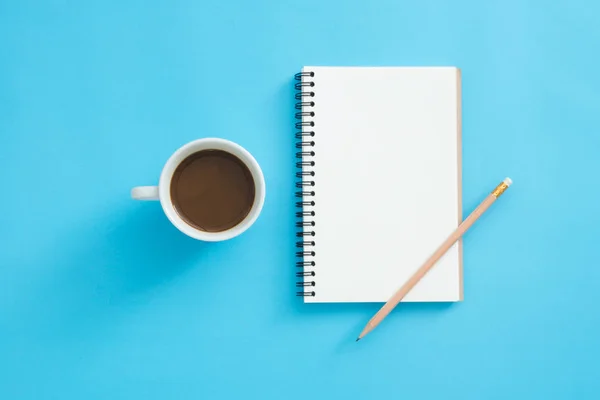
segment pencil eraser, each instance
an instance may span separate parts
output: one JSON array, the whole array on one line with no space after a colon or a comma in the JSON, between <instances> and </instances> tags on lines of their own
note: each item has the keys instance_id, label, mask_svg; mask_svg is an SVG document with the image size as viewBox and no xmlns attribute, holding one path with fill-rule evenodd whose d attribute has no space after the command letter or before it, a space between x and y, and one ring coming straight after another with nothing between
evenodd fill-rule
<instances>
[{"instance_id":1,"label":"pencil eraser","mask_svg":"<svg viewBox=\"0 0 600 400\"><path fill-rule=\"evenodd\" d=\"M512 180L508 177L506 178L505 178L503 182L507 185L510 186L512 184Z\"/></svg>"}]
</instances>

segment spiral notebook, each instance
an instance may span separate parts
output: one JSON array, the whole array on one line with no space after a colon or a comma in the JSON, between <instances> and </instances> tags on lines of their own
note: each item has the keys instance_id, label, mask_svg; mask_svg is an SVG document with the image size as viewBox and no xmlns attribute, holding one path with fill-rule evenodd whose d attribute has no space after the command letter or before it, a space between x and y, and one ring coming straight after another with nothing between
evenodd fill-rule
<instances>
[{"instance_id":1,"label":"spiral notebook","mask_svg":"<svg viewBox=\"0 0 600 400\"><path fill-rule=\"evenodd\" d=\"M296 75L297 201L297 294L307 302L386 302L461 222L461 71L452 67L305 67ZM411 302L452 302L462 300L462 243L458 242L402 301Z\"/></svg>"}]
</instances>

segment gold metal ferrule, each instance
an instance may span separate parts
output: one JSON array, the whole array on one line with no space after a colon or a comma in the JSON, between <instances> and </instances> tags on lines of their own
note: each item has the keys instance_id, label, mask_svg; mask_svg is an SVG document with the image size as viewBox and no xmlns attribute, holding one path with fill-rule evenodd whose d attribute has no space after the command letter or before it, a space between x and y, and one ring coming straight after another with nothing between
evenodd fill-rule
<instances>
[{"instance_id":1,"label":"gold metal ferrule","mask_svg":"<svg viewBox=\"0 0 600 400\"><path fill-rule=\"evenodd\" d=\"M507 183L503 182L502 182L490 193L493 195L497 198L503 194L509 186Z\"/></svg>"}]
</instances>

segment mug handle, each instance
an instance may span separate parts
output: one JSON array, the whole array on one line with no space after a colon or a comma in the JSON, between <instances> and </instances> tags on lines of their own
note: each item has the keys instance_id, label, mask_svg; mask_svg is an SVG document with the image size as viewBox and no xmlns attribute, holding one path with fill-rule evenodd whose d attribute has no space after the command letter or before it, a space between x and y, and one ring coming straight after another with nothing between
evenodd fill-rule
<instances>
[{"instance_id":1,"label":"mug handle","mask_svg":"<svg viewBox=\"0 0 600 400\"><path fill-rule=\"evenodd\" d=\"M159 195L158 186L140 186L134 187L131 191L131 197L136 200L159 200Z\"/></svg>"}]
</instances>

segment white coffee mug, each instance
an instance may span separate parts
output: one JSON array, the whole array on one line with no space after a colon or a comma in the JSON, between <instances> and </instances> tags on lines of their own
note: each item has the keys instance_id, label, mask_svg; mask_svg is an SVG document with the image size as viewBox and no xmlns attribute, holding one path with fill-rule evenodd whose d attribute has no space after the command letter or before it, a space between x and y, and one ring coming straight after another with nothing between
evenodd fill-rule
<instances>
[{"instance_id":1,"label":"white coffee mug","mask_svg":"<svg viewBox=\"0 0 600 400\"><path fill-rule=\"evenodd\" d=\"M132 198L138 200L159 200L166 216L180 231L193 238L204 241L221 241L230 239L239 235L248 229L257 219L262 209L264 203L266 190L264 177L261 169L254 157L246 150L238 144L223 139L213 138L206 138L193 141L180 148L169 158L162 171L158 186L144 186L134 187L131 192ZM175 209L170 195L171 181L174 173L179 164L189 156L203 150L221 150L234 155L246 165L251 173L255 184L255 195L254 202L247 216L237 225L227 230L216 232L203 231L194 227L181 218Z\"/></svg>"}]
</instances>

